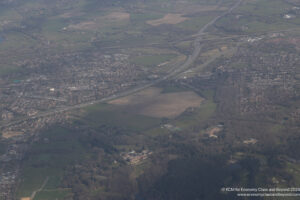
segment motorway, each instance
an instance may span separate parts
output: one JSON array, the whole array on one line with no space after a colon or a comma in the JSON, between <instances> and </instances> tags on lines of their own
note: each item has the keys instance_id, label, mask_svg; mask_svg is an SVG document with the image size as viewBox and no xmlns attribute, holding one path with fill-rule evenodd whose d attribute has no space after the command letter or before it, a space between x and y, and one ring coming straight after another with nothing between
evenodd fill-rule
<instances>
[{"instance_id":1,"label":"motorway","mask_svg":"<svg viewBox=\"0 0 300 200\"><path fill-rule=\"evenodd\" d=\"M200 29L197 34L193 44L194 48L192 55L187 58L185 62L180 65L166 75L154 81L126 91L116 94L97 100L85 103L75 105L71 106L66 106L61 108L57 108L53 110L43 112L33 116L27 117L22 118L11 122L1 123L0 125L0 129L21 123L28 120L31 120L52 115L55 114L64 112L76 109L85 107L94 104L107 102L121 97L127 96L145 89L155 85L161 82L171 78L187 70L195 61L199 55L201 50L201 41L203 40L203 36L206 30L220 19L230 13L236 8L238 7L243 0L238 0L232 7L222 14L216 17Z\"/></svg>"}]
</instances>

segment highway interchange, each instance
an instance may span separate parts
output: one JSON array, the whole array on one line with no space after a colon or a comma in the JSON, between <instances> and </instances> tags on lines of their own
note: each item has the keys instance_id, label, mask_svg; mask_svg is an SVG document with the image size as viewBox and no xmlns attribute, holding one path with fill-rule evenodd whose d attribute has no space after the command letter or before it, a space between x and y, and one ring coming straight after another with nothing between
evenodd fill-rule
<instances>
[{"instance_id":1,"label":"highway interchange","mask_svg":"<svg viewBox=\"0 0 300 200\"><path fill-rule=\"evenodd\" d=\"M193 44L194 48L193 53L186 59L184 63L180 64L171 71L166 75L158 79L135 88L130 89L126 91L122 92L97 100L71 106L67 106L39 113L33 116L27 117L22 118L14 121L0 123L0 129L21 123L27 120L31 120L52 115L55 114L64 112L76 109L85 107L94 104L107 102L122 97L127 96L145 89L155 85L161 82L171 78L187 70L195 61L200 54L201 50L201 42L206 30L220 19L230 13L240 5L243 0L238 0L232 7L222 14L216 17L200 29L197 34Z\"/></svg>"}]
</instances>

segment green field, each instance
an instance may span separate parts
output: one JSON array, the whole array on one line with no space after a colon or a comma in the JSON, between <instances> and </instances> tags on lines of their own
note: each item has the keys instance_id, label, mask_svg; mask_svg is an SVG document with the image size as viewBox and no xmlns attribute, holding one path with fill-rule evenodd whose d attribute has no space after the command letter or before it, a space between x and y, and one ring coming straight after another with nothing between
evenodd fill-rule
<instances>
[{"instance_id":1,"label":"green field","mask_svg":"<svg viewBox=\"0 0 300 200\"><path fill-rule=\"evenodd\" d=\"M15 5L18 9L13 9L9 6L1 11L0 16L0 22L11 22L4 30L6 39L0 45L0 59L6 62L0 64L0 76L13 74L21 69L13 63L21 62L25 59L34 60L36 52L44 54L68 53L71 52L99 49L112 49L111 52L116 52L123 49L128 49L139 47L149 47L154 44L159 44L159 48L171 50L176 54L168 53L160 55L155 54L131 55L131 59L132 63L148 67L157 65L171 60L178 55L170 45L170 41L175 42L188 34L193 35L205 24L219 13L213 12L197 13L190 16L188 20L178 24L167 24L160 27L154 27L148 24L147 21L161 18L167 14L174 12L175 9L183 9L183 13L189 14L190 10L179 7L169 0L163 2L167 6L161 6L162 2L158 0L135 4L131 1L110 3L106 1L73 0L69 2L58 2L54 1L46 6L43 3L32 0ZM115 12L129 13L129 18L125 19L112 18L106 17ZM218 1L200 1L188 0L187 3L191 6L195 4L212 5ZM188 50L190 44L182 44L181 44L184 51ZM1 52L9 52L8 54L1 57ZM0 26L0 33L2 34L2 26ZM77 28L69 28L73 26Z\"/></svg>"},{"instance_id":2,"label":"green field","mask_svg":"<svg viewBox=\"0 0 300 200\"><path fill-rule=\"evenodd\" d=\"M20 186L19 185L17 196L20 197L30 196L33 191L39 189L48 176L49 179L44 189L55 189L60 186L60 182L62 178L65 167L80 160L84 159L88 155L79 140L80 134L69 130L65 128L55 127L42 133L43 141L42 139L39 143L35 143L31 148L31 150L23 165L23 169Z\"/></svg>"},{"instance_id":3,"label":"green field","mask_svg":"<svg viewBox=\"0 0 300 200\"><path fill-rule=\"evenodd\" d=\"M146 67L156 66L162 63L169 61L177 56L173 54L167 54L165 55L146 55L134 57L131 60L131 62L137 65L148 66Z\"/></svg>"},{"instance_id":4,"label":"green field","mask_svg":"<svg viewBox=\"0 0 300 200\"><path fill-rule=\"evenodd\" d=\"M39 191L33 200L62 200L71 192L67 189L63 190L44 190L40 192Z\"/></svg>"},{"instance_id":5,"label":"green field","mask_svg":"<svg viewBox=\"0 0 300 200\"><path fill-rule=\"evenodd\" d=\"M4 154L6 150L7 144L4 142L0 142L0 155Z\"/></svg>"},{"instance_id":6,"label":"green field","mask_svg":"<svg viewBox=\"0 0 300 200\"><path fill-rule=\"evenodd\" d=\"M133 131L140 131L148 129L159 124L160 120L156 118L148 117L136 114L134 114L134 110L129 109L124 107L111 105L107 104L98 104L96 105L90 106L84 109L85 111L78 119L80 123L85 123L91 126L96 128L103 125L108 125L112 126L121 127Z\"/></svg>"},{"instance_id":7,"label":"green field","mask_svg":"<svg viewBox=\"0 0 300 200\"><path fill-rule=\"evenodd\" d=\"M197 16L193 17L190 19L180 23L174 26L181 29L185 31L188 31L196 33L202 27L210 21L216 16L213 15L211 16L207 15L209 16Z\"/></svg>"},{"instance_id":8,"label":"green field","mask_svg":"<svg viewBox=\"0 0 300 200\"><path fill-rule=\"evenodd\" d=\"M23 3L24 8L29 9L28 13L23 14L28 21L23 29L29 36L24 35L20 32L12 32L0 46L0 58L8 58L0 66L0 77L15 73L21 69L11 63L20 63L25 59L30 61L34 59L37 51L51 59L56 56L63 61L66 54L67 65L75 66L79 63L82 67L78 69L91 85L94 79L84 74L94 70L87 67L84 62L90 62L97 67L103 63L93 58L105 57L103 66L110 67L107 57L117 64L123 58L115 54L127 54L130 63L123 64L126 71L127 64L142 75L132 79L135 85L147 79L148 74L157 74L159 82L153 81L149 91L129 95L119 101L93 104L64 112L67 116L64 123L51 125L41 130L29 147L21 164L20 178L16 197L29 197L47 181L44 188L37 192L34 200L94 199L139 199L135 195L143 195L140 199L204 199L232 199L236 196L220 197L219 190L223 185L252 187L262 185L289 187L300 183L299 163L297 163L297 145L299 141L297 120L299 95L293 73L284 75L284 85L281 89L280 67L292 71L299 60L297 45L298 38L287 34L287 29L300 27L300 16L287 20L282 17L291 10L291 5L284 0L244 0L238 9L218 20L216 24L206 29L201 44L201 52L192 65L182 73L174 75L172 71L191 54L195 34L206 24L223 12L236 1L230 0L188 0L184 1L162 0L144 1L72 0L64 11L59 8L61 1L55 0L52 10L43 10L43 5L31 0ZM165 22L151 25L147 21L161 18L170 13L176 13L187 19L180 23ZM25 21L6 12L0 15L0 21L7 18L15 21L14 27ZM151 115L151 111L155 111L175 113L182 105L191 105L175 115ZM256 80L268 84L265 89L254 86ZM257 42L246 42L248 37L260 37L264 38ZM267 33L280 30L286 31L278 37ZM169 94L186 91L193 93L190 98L184 92L175 97ZM114 73L104 71L103 82L111 83L104 79ZM0 142L0 155L4 153L6 146ZM171 72L167 80L159 78L165 76L165 72ZM198 11L193 5L201 7L208 6L202 11ZM295 153L295 158L284 160L284 155L293 157ZM288 41L286 46L277 45L277 41L284 43ZM172 105L172 101L178 99L183 101ZM68 88L69 84L67 80L63 88ZM42 65L47 70L47 62ZM159 98L164 95L169 98ZM15 78L11 80L24 80Z\"/></svg>"},{"instance_id":9,"label":"green field","mask_svg":"<svg viewBox=\"0 0 300 200\"><path fill-rule=\"evenodd\" d=\"M194 112L185 114L183 114L176 119L175 122L176 125L181 128L189 128L195 125L199 124L199 122L204 122L213 116L216 110L217 106L213 99L214 92L210 90L206 90L201 92L204 98L206 99L203 103L200 108L197 108Z\"/></svg>"},{"instance_id":10,"label":"green field","mask_svg":"<svg viewBox=\"0 0 300 200\"><path fill-rule=\"evenodd\" d=\"M172 86L165 86L161 92L162 93L173 93L177 92L190 91L186 89L187 88Z\"/></svg>"},{"instance_id":11,"label":"green field","mask_svg":"<svg viewBox=\"0 0 300 200\"><path fill-rule=\"evenodd\" d=\"M284 19L284 15L289 13L293 6L282 0L276 0L272 1L266 0L262 0L260 1L247 1L237 9L235 10L233 14L226 17L220 20L217 25L223 28L228 31L250 33L286 30L286 29L295 28L299 27L299 16L296 16L296 18L290 19Z\"/></svg>"},{"instance_id":12,"label":"green field","mask_svg":"<svg viewBox=\"0 0 300 200\"><path fill-rule=\"evenodd\" d=\"M94 136L87 135L81 131L71 129L58 126L49 129L42 132L40 141L34 143L24 161L22 174L17 196L20 197L30 196L32 192L40 188L48 176L49 179L43 190L37 193L35 199L46 200L53 198L61 199L65 196L71 193L60 186L68 167L85 160L90 161L93 156L91 145L95 145L99 148L102 148L109 153L116 151L130 151L133 149L142 149L144 145L148 145L149 142L157 137L161 137L170 131L160 128L163 119L153 118L140 115L134 114L133 107L129 108L125 106L118 106L107 104L96 104L77 111L73 113L73 126L84 126L95 131ZM215 104L210 99L192 115L188 116L184 115L170 121L182 128L188 128L201 120L211 117L215 109ZM165 92L184 91L184 88L165 87ZM144 168L138 167L133 172L134 176L138 176L143 173ZM102 194L113 195L102 190L95 193ZM115 130L115 133L106 134L104 130ZM127 140L119 141L119 137L125 137ZM207 96L211 97L211 93L207 91ZM110 167L119 166L113 163Z\"/></svg>"},{"instance_id":13,"label":"green field","mask_svg":"<svg viewBox=\"0 0 300 200\"><path fill-rule=\"evenodd\" d=\"M41 135L42 139L32 146L27 158L24 161L21 182L18 188L17 197L26 197L31 195L33 191L39 189L48 176L49 179L43 191L37 193L36 199L46 200L55 198L60 199L69 194L69 191L61 187L61 182L64 176L65 171L67 167L73 164L82 162L86 159L89 160L92 154L90 146L88 146L89 141L94 145L94 139L90 139L80 132L66 128L60 127L54 127L45 131ZM85 113L74 121L74 125L76 126L80 124L92 128L96 131L103 131L103 126L110 127L116 127L119 129L124 129L127 131L121 131L119 137L124 134L134 134L130 131L142 131L159 125L160 121L161 120L133 114L123 109L105 104L98 105L94 105L86 108ZM100 143L95 144L96 145L105 149L112 149L108 143L101 141L107 137L100 134L99 137L102 138ZM118 135L113 135L108 137L116 138ZM129 145L123 145L122 149ZM115 142L111 138L111 143ZM137 138L131 140L135 141ZM98 137L96 134L94 137Z\"/></svg>"},{"instance_id":14,"label":"green field","mask_svg":"<svg viewBox=\"0 0 300 200\"><path fill-rule=\"evenodd\" d=\"M9 66L0 66L0 76L4 76L12 73L20 72L21 70L20 68L13 66L7 67Z\"/></svg>"},{"instance_id":15,"label":"green field","mask_svg":"<svg viewBox=\"0 0 300 200\"><path fill-rule=\"evenodd\" d=\"M242 13L247 14L245 13L250 13L253 15L264 17L269 16L267 17L275 16L279 17L282 14L286 12L286 10L292 8L292 6L284 1L282 0L271 0L273 1L265 0L260 0L258 1L247 1L245 5L240 6L235 12Z\"/></svg>"}]
</instances>

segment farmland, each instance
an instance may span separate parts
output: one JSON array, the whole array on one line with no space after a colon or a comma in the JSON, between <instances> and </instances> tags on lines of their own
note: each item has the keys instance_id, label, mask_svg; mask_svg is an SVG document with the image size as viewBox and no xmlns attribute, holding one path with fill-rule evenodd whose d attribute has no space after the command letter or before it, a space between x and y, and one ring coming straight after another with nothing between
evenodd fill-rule
<instances>
[{"instance_id":1,"label":"farmland","mask_svg":"<svg viewBox=\"0 0 300 200\"><path fill-rule=\"evenodd\" d=\"M295 187L299 184L299 121L300 117L299 102L300 89L299 84L299 29L300 9L296 0L171 0L157 1L124 0L120 1L103 0L37 1L4 0L0 6L0 199L69 200L117 200L126 199L130 200L233 199L237 199L236 193L224 193L219 190L227 186L276 188Z\"/></svg>"}]
</instances>

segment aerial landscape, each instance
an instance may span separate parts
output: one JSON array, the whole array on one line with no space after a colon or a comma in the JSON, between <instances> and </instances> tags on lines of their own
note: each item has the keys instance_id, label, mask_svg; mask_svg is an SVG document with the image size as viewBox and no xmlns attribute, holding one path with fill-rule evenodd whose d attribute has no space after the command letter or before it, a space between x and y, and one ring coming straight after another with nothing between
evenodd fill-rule
<instances>
[{"instance_id":1,"label":"aerial landscape","mask_svg":"<svg viewBox=\"0 0 300 200\"><path fill-rule=\"evenodd\" d=\"M300 0L292 0L25 0L0 0L0 200L201 200L300 199Z\"/></svg>"}]
</instances>

